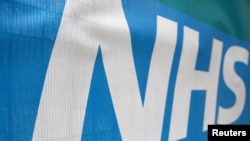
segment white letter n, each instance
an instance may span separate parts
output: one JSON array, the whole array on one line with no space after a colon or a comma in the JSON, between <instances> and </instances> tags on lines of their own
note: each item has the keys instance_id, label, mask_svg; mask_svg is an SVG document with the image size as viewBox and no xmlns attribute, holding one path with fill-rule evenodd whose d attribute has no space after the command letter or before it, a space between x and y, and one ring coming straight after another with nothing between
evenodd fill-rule
<instances>
[{"instance_id":1,"label":"white letter n","mask_svg":"<svg viewBox=\"0 0 250 141\"><path fill-rule=\"evenodd\" d=\"M163 120L170 70L174 53L177 35L177 23L160 17L157 18L157 33L155 47L152 56L149 73L144 106L142 104L139 91L133 58L129 31L122 8L121 1L111 0L100 4L99 0L85 1L81 1L67 0L62 20L47 72L40 103L33 135L33 141L56 140L64 140L77 141L81 140L82 131L92 74L95 60L98 50L98 46L101 46L104 65L114 107L121 135L124 141L136 141L140 140L147 141L159 141L161 137L161 132Z\"/></svg>"}]
</instances>

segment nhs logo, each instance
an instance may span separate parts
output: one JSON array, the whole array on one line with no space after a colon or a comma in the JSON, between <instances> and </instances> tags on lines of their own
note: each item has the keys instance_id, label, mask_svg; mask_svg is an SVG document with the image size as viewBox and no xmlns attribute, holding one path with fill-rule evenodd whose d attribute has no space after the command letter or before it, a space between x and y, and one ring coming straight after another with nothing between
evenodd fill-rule
<instances>
[{"instance_id":1,"label":"nhs logo","mask_svg":"<svg viewBox=\"0 0 250 141\"><path fill-rule=\"evenodd\" d=\"M249 43L238 40L220 32L209 26L195 20L156 1L135 1L127 1L111 0L107 2L101 2L97 0L88 1L74 0L67 0L65 4L64 10L55 42L47 68L33 130L32 141L43 141L56 140L74 141L85 140L97 141L101 140L148 141L207 140L206 136L208 124L249 124L250 112L250 90Z\"/></svg>"}]
</instances>

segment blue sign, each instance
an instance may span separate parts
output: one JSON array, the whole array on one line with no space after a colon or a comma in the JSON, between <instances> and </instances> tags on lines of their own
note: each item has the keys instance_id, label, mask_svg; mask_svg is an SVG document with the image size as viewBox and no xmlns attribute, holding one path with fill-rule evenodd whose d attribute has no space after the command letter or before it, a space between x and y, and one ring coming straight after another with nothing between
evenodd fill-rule
<instances>
[{"instance_id":1,"label":"blue sign","mask_svg":"<svg viewBox=\"0 0 250 141\"><path fill-rule=\"evenodd\" d=\"M207 140L208 125L215 124L250 124L250 59L249 55L250 47L249 42L241 40L221 32L211 26L194 19L157 1L127 0L117 1L111 0L105 4L96 0L88 1L33 1L17 0L18 1L0 1L0 141L37 141L44 140L121 141L136 141L140 140L147 141L157 140L166 141L183 140L181 141Z\"/></svg>"}]
</instances>

